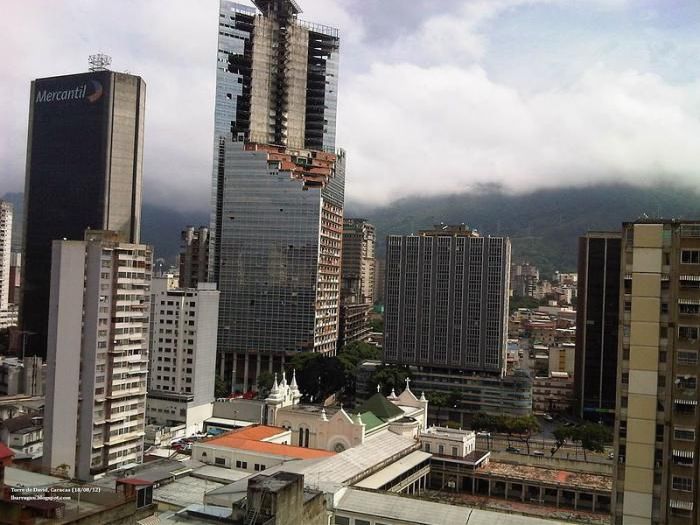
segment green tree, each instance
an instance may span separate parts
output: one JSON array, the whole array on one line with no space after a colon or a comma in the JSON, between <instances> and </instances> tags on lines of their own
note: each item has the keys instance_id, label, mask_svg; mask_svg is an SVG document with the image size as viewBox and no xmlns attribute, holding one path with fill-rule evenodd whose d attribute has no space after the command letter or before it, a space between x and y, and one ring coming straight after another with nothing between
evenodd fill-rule
<instances>
[{"instance_id":1,"label":"green tree","mask_svg":"<svg viewBox=\"0 0 700 525\"><path fill-rule=\"evenodd\" d=\"M612 441L612 433L609 428L601 424L593 423L588 422L575 427L572 432L572 440L578 442L583 450L584 456L584 461L588 461L586 451L597 452L605 452L605 445Z\"/></svg>"},{"instance_id":2,"label":"green tree","mask_svg":"<svg viewBox=\"0 0 700 525\"><path fill-rule=\"evenodd\" d=\"M274 382L274 376L271 372L267 371L262 371L257 379L257 385L258 397L262 399L267 397L271 389Z\"/></svg>"},{"instance_id":3,"label":"green tree","mask_svg":"<svg viewBox=\"0 0 700 525\"><path fill-rule=\"evenodd\" d=\"M441 410L447 406L448 406L448 395L444 393L440 392L433 392L428 395L429 407L436 407L436 419L439 425Z\"/></svg>"},{"instance_id":4,"label":"green tree","mask_svg":"<svg viewBox=\"0 0 700 525\"><path fill-rule=\"evenodd\" d=\"M514 295L510 298L509 303L509 309L510 313L511 313L520 308L535 309L541 305L540 301L531 297Z\"/></svg>"},{"instance_id":5,"label":"green tree","mask_svg":"<svg viewBox=\"0 0 700 525\"><path fill-rule=\"evenodd\" d=\"M215 397L218 398L227 397L231 394L230 381L222 379L219 375L216 375L215 380Z\"/></svg>"},{"instance_id":6,"label":"green tree","mask_svg":"<svg viewBox=\"0 0 700 525\"><path fill-rule=\"evenodd\" d=\"M383 333L384 329L384 322L383 317L375 317L370 319L369 324L372 331L375 332Z\"/></svg>"},{"instance_id":7,"label":"green tree","mask_svg":"<svg viewBox=\"0 0 700 525\"><path fill-rule=\"evenodd\" d=\"M568 427L560 425L554 429L552 433L554 437L555 441L555 446L551 448L550 453L552 458L560 448L566 444L567 440L571 439L573 434L572 429L574 427Z\"/></svg>"},{"instance_id":8,"label":"green tree","mask_svg":"<svg viewBox=\"0 0 700 525\"><path fill-rule=\"evenodd\" d=\"M405 388L406 378L412 378L411 373L409 368L405 366L395 365L380 365L370 377L370 383L374 385L379 384L383 393L387 396L393 388L397 392Z\"/></svg>"},{"instance_id":9,"label":"green tree","mask_svg":"<svg viewBox=\"0 0 700 525\"><path fill-rule=\"evenodd\" d=\"M356 393L357 366L364 361L369 360L380 360L382 353L380 349L372 345L363 342L355 341L345 346L338 352L337 357L344 369L345 383L344 392L344 397L348 400L354 401Z\"/></svg>"},{"instance_id":10,"label":"green tree","mask_svg":"<svg viewBox=\"0 0 700 525\"><path fill-rule=\"evenodd\" d=\"M327 357L317 353L301 353L294 356L287 368L288 382L294 369L295 371L298 385L303 398L309 401L321 401L334 393L342 393L345 385L345 370L338 357Z\"/></svg>"},{"instance_id":11,"label":"green tree","mask_svg":"<svg viewBox=\"0 0 700 525\"><path fill-rule=\"evenodd\" d=\"M534 434L540 431L540 424L534 416L531 415L525 416L510 418L510 429L517 439L526 445L528 456L530 453L530 441L533 435Z\"/></svg>"}]
</instances>

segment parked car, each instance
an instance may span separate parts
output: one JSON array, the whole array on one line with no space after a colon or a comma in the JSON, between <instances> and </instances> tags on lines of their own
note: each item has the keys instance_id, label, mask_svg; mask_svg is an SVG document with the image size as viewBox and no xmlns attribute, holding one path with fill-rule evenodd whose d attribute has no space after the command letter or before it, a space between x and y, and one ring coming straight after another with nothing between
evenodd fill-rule
<instances>
[{"instance_id":1,"label":"parked car","mask_svg":"<svg viewBox=\"0 0 700 525\"><path fill-rule=\"evenodd\" d=\"M550 414L546 413L545 413L543 417L546 421L550 422L554 420L554 419Z\"/></svg>"},{"instance_id":2,"label":"parked car","mask_svg":"<svg viewBox=\"0 0 700 525\"><path fill-rule=\"evenodd\" d=\"M506 448L506 452L508 452L516 454L520 454L520 449L510 446Z\"/></svg>"},{"instance_id":3,"label":"parked car","mask_svg":"<svg viewBox=\"0 0 700 525\"><path fill-rule=\"evenodd\" d=\"M479 432L478 431L476 435L479 437L489 437L491 436L490 432L482 431Z\"/></svg>"},{"instance_id":4,"label":"parked car","mask_svg":"<svg viewBox=\"0 0 700 525\"><path fill-rule=\"evenodd\" d=\"M539 450L536 450L532 452L533 457L534 456L542 457L545 455L543 451Z\"/></svg>"},{"instance_id":5,"label":"parked car","mask_svg":"<svg viewBox=\"0 0 700 525\"><path fill-rule=\"evenodd\" d=\"M608 455L608 459L612 460L615 457L614 452L609 452Z\"/></svg>"}]
</instances>

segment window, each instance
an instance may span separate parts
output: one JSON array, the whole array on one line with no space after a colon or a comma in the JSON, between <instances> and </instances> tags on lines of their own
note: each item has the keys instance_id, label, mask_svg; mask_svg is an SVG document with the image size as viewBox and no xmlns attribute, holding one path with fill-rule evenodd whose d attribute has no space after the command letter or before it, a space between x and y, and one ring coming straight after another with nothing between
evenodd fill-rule
<instances>
[{"instance_id":1,"label":"window","mask_svg":"<svg viewBox=\"0 0 700 525\"><path fill-rule=\"evenodd\" d=\"M424 447L425 452L430 452L430 444L425 442Z\"/></svg>"},{"instance_id":2,"label":"window","mask_svg":"<svg viewBox=\"0 0 700 525\"><path fill-rule=\"evenodd\" d=\"M696 304L679 304L679 313L687 315L695 315L700 314L700 305Z\"/></svg>"},{"instance_id":3,"label":"window","mask_svg":"<svg viewBox=\"0 0 700 525\"><path fill-rule=\"evenodd\" d=\"M681 250L681 264L700 264L700 250Z\"/></svg>"},{"instance_id":4,"label":"window","mask_svg":"<svg viewBox=\"0 0 700 525\"><path fill-rule=\"evenodd\" d=\"M442 455L443 453L444 455L444 446L440 444L438 447L438 454Z\"/></svg>"},{"instance_id":5,"label":"window","mask_svg":"<svg viewBox=\"0 0 700 525\"><path fill-rule=\"evenodd\" d=\"M236 468L245 469L247 469L247 462L245 461L236 460Z\"/></svg>"},{"instance_id":6,"label":"window","mask_svg":"<svg viewBox=\"0 0 700 525\"><path fill-rule=\"evenodd\" d=\"M679 326L678 331L679 329L679 338L689 340L698 340L699 330L697 326Z\"/></svg>"},{"instance_id":7,"label":"window","mask_svg":"<svg viewBox=\"0 0 700 525\"><path fill-rule=\"evenodd\" d=\"M695 390L697 386L697 377L688 375L678 375L675 382L679 389L686 390Z\"/></svg>"},{"instance_id":8,"label":"window","mask_svg":"<svg viewBox=\"0 0 700 525\"><path fill-rule=\"evenodd\" d=\"M370 525L370 522L365 520L359 519L356 518L354 521L355 525Z\"/></svg>"},{"instance_id":9,"label":"window","mask_svg":"<svg viewBox=\"0 0 700 525\"><path fill-rule=\"evenodd\" d=\"M350 519L347 517L340 516L336 515L334 521L335 525L350 525Z\"/></svg>"},{"instance_id":10,"label":"window","mask_svg":"<svg viewBox=\"0 0 700 525\"><path fill-rule=\"evenodd\" d=\"M458 456L458 448L456 447L452 447L452 456Z\"/></svg>"},{"instance_id":11,"label":"window","mask_svg":"<svg viewBox=\"0 0 700 525\"><path fill-rule=\"evenodd\" d=\"M688 441L695 441L695 429L690 429L674 427L674 439Z\"/></svg>"},{"instance_id":12,"label":"window","mask_svg":"<svg viewBox=\"0 0 700 525\"><path fill-rule=\"evenodd\" d=\"M698 362L698 353L695 351L679 350L677 353L677 364L684 366L696 366Z\"/></svg>"},{"instance_id":13,"label":"window","mask_svg":"<svg viewBox=\"0 0 700 525\"><path fill-rule=\"evenodd\" d=\"M672 476L672 486L674 490L686 492L692 492L693 488L693 478L688 478L676 476Z\"/></svg>"},{"instance_id":14,"label":"window","mask_svg":"<svg viewBox=\"0 0 700 525\"><path fill-rule=\"evenodd\" d=\"M225 465L225 458L215 458L215 464L220 465Z\"/></svg>"}]
</instances>

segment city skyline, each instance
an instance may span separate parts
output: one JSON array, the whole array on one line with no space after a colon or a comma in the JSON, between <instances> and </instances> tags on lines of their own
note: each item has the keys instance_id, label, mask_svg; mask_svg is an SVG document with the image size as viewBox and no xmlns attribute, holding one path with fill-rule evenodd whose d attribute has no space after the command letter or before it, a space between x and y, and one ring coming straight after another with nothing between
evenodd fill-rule
<instances>
[{"instance_id":1,"label":"city skyline","mask_svg":"<svg viewBox=\"0 0 700 525\"><path fill-rule=\"evenodd\" d=\"M439 12L423 1L415 2L415 9L397 9L397 2L353 2L304 1L302 18L339 27L345 35L341 67L338 139L354 156L348 172L348 199L382 203L402 195L458 191L488 183L519 189L610 180L642 182L675 178L689 183L694 178L699 158L691 144L700 127L695 106L698 37L693 30L700 16L689 2L598 0L585 3L553 1L444 2ZM114 56L114 70L126 69L151 79L152 98L147 117L145 169L146 201L188 209L206 209L208 197L205 184L211 165L210 147L214 93L212 17L218 2L212 1L192 10L190 2L168 3L167 19L159 2L145 2L129 10L87 2L48 9L40 3L12 6L1 23L7 49L25 49L21 63L4 56L11 67L0 83L7 96L0 103L0 118L9 124L0 148L0 183L8 192L21 190L26 136L27 86L32 78L82 69L88 54L101 50ZM434 141L453 153L439 157L434 169L446 174L425 190L419 163L401 151L421 152ZM48 63L45 59L55 41L62 41L64 51ZM173 137L186 140L188 147L170 151ZM429 141L419 125L428 118L432 121ZM24 33L22 19L31 20L37 31ZM427 38L437 30L448 38ZM382 130L389 126L396 131L390 138ZM401 84L400 97L393 92Z\"/></svg>"}]
</instances>

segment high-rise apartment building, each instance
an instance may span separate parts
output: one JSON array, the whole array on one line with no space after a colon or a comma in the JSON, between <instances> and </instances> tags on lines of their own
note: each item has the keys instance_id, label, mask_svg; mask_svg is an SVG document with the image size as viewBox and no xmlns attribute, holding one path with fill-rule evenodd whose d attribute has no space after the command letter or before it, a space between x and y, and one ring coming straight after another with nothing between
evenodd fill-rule
<instances>
[{"instance_id":1,"label":"high-rise apartment building","mask_svg":"<svg viewBox=\"0 0 700 525\"><path fill-rule=\"evenodd\" d=\"M197 288L198 282L206 282L207 278L209 255L209 230L206 226L196 229L190 226L181 232L181 248L179 266L179 286L182 288Z\"/></svg>"},{"instance_id":2,"label":"high-rise apartment building","mask_svg":"<svg viewBox=\"0 0 700 525\"><path fill-rule=\"evenodd\" d=\"M23 329L34 334L27 339L27 354L46 355L52 241L63 239L82 241L85 229L117 231L128 242L139 243L145 90L145 83L139 76L101 70L86 73L38 79L31 84L25 191L25 217L22 277L24 281L20 320Z\"/></svg>"},{"instance_id":3,"label":"high-rise apartment building","mask_svg":"<svg viewBox=\"0 0 700 525\"><path fill-rule=\"evenodd\" d=\"M373 307L375 291L375 282L376 260L375 256L376 242L375 227L365 219L353 218L345 218L343 227L341 304L338 343L338 349L354 341L365 341L370 335L369 316Z\"/></svg>"},{"instance_id":4,"label":"high-rise apartment building","mask_svg":"<svg viewBox=\"0 0 700 525\"><path fill-rule=\"evenodd\" d=\"M300 7L292 0L254 0L255 9L221 0L219 16L219 29L209 279L216 282L221 293L218 336L219 370L236 391L254 387L260 370L278 370L288 355L301 351L334 352L337 344L344 189L344 153L335 151L335 125L339 39L336 29L299 20Z\"/></svg>"},{"instance_id":5,"label":"high-rise apartment building","mask_svg":"<svg viewBox=\"0 0 700 525\"><path fill-rule=\"evenodd\" d=\"M590 232L579 238L578 275L577 331L575 357L574 392L577 416L597 421L603 420L610 425L614 420L617 386L618 327L620 310L621 260L621 234L617 232Z\"/></svg>"},{"instance_id":6,"label":"high-rise apartment building","mask_svg":"<svg viewBox=\"0 0 700 525\"><path fill-rule=\"evenodd\" d=\"M84 241L54 241L52 252L51 281L45 421L44 465L53 469L66 464L69 473L85 480L127 464L141 461L143 452L149 339L149 318L152 254L149 246L123 242L117 232L86 231Z\"/></svg>"},{"instance_id":7,"label":"high-rise apartment building","mask_svg":"<svg viewBox=\"0 0 700 525\"><path fill-rule=\"evenodd\" d=\"M700 424L698 413L698 387L700 339L700 222L646 219L623 225L621 312L621 337L619 342L615 434L616 461L612 507L614 524L695 524L700 523L697 461Z\"/></svg>"},{"instance_id":8,"label":"high-rise apartment building","mask_svg":"<svg viewBox=\"0 0 700 525\"><path fill-rule=\"evenodd\" d=\"M11 247L13 211L11 203L0 201L0 310L6 310L9 304L10 288Z\"/></svg>"},{"instance_id":9,"label":"high-rise apartment building","mask_svg":"<svg viewBox=\"0 0 700 525\"><path fill-rule=\"evenodd\" d=\"M342 270L342 294L345 301L349 303L373 303L375 283L375 272L376 260L375 256L376 244L375 227L365 219L357 218L345 218L343 225Z\"/></svg>"},{"instance_id":10,"label":"high-rise apartment building","mask_svg":"<svg viewBox=\"0 0 700 525\"><path fill-rule=\"evenodd\" d=\"M151 290L151 327L150 370L147 409L147 423L165 426L186 425L186 434L190 435L202 430L203 422L212 415L215 388L216 350L219 294L214 284L201 282L194 288L168 288L168 278L155 278Z\"/></svg>"},{"instance_id":11,"label":"high-rise apartment building","mask_svg":"<svg viewBox=\"0 0 700 525\"><path fill-rule=\"evenodd\" d=\"M503 374L506 367L506 353L510 260L510 240L502 237L482 237L463 226L449 227L445 226L407 236L391 236L387 237L384 347L386 360L394 363L422 365Z\"/></svg>"}]
</instances>

